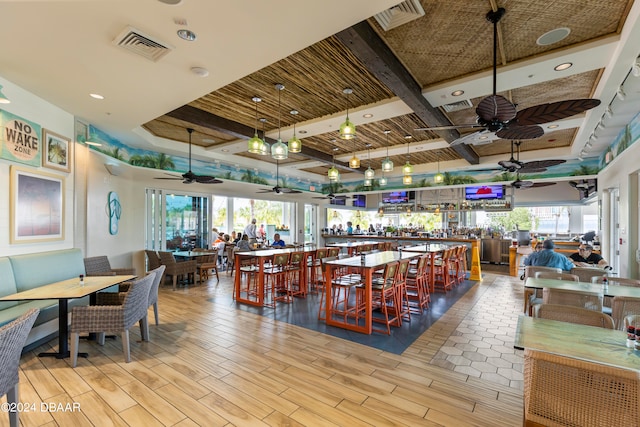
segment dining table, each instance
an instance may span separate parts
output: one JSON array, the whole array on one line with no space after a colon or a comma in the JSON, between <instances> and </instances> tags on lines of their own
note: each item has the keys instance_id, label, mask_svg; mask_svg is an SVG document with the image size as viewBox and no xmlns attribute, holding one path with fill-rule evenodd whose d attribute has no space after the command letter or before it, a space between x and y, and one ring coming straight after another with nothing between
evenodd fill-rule
<instances>
[{"instance_id":1,"label":"dining table","mask_svg":"<svg viewBox=\"0 0 640 427\"><path fill-rule=\"evenodd\" d=\"M325 287L325 321L327 325L334 326L366 334L371 334L373 330L373 325L372 318L373 314L372 301L372 285L373 273L387 264L402 259L410 259L421 255L416 252L382 251L359 256L344 258L325 262L325 277L333 277L333 270L339 268L346 268L351 271L358 271L361 277L361 281L364 288L364 308L365 314L363 323L350 323L345 316L342 320L331 317L333 300L332 295L332 287L329 283Z\"/></svg>"},{"instance_id":2,"label":"dining table","mask_svg":"<svg viewBox=\"0 0 640 427\"><path fill-rule=\"evenodd\" d=\"M249 251L239 251L234 253L235 259L234 265L236 274L234 285L235 298L237 302L243 303L256 306L265 306L265 266L267 262L272 259L275 254L284 253L304 252L305 255L303 259L300 275L301 286L307 287L307 256L315 251L310 248L286 248L284 249L261 249ZM242 281L242 267L243 260L254 260L255 263L245 267L249 268L251 273L257 275L257 284L255 293L249 292L249 283L247 283L246 292L243 292Z\"/></svg>"},{"instance_id":3,"label":"dining table","mask_svg":"<svg viewBox=\"0 0 640 427\"><path fill-rule=\"evenodd\" d=\"M76 277L44 285L2 297L0 301L28 301L58 299L58 352L45 352L39 353L38 357L55 357L59 359L68 358L70 354L68 340L69 335L68 328L68 304L69 300L90 296L91 300L91 304L95 304L95 294L100 291L115 285L134 279L136 275L116 275L112 276L85 276L82 284L80 278ZM84 357L88 357L87 353L80 353L79 356Z\"/></svg>"},{"instance_id":4,"label":"dining table","mask_svg":"<svg viewBox=\"0 0 640 427\"><path fill-rule=\"evenodd\" d=\"M208 251L179 251L173 252L173 256L180 259L185 260L193 260L199 258L197 257L205 256L217 253L217 251L210 251L206 250Z\"/></svg>"},{"instance_id":5,"label":"dining table","mask_svg":"<svg viewBox=\"0 0 640 427\"><path fill-rule=\"evenodd\" d=\"M431 293L433 294L435 291L435 269L434 267L436 258L438 254L442 254L447 249L451 246L445 244L439 243L432 243L428 244L425 244L401 248L404 252L424 254L429 254L429 259L428 263L429 267L428 272L428 285Z\"/></svg>"},{"instance_id":6,"label":"dining table","mask_svg":"<svg viewBox=\"0 0 640 427\"><path fill-rule=\"evenodd\" d=\"M603 284L598 284L586 282L578 282L567 280L535 278L528 278L524 285L524 311L526 314L528 307L527 302L529 298L536 290L545 288L566 290L580 292L590 292L599 293L606 297L624 296L627 297L640 298L640 288L629 286L611 285L603 286Z\"/></svg>"},{"instance_id":7,"label":"dining table","mask_svg":"<svg viewBox=\"0 0 640 427\"><path fill-rule=\"evenodd\" d=\"M534 318L521 314L518 319L514 345L515 350L532 349L558 355L625 369L640 370L640 352L626 345L626 332L617 330L540 318Z\"/></svg>"},{"instance_id":8,"label":"dining table","mask_svg":"<svg viewBox=\"0 0 640 427\"><path fill-rule=\"evenodd\" d=\"M362 241L355 241L343 242L329 243L325 246L330 247L336 247L346 250L349 256L353 256L356 251L360 247L368 245L377 245L381 242L375 241L368 241L364 240Z\"/></svg>"}]
</instances>

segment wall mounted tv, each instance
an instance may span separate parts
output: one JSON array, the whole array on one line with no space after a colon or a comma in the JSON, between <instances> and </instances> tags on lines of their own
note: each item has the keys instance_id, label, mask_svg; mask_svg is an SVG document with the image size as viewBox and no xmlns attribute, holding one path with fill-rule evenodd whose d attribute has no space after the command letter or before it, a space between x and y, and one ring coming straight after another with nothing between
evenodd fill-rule
<instances>
[{"instance_id":1,"label":"wall mounted tv","mask_svg":"<svg viewBox=\"0 0 640 427\"><path fill-rule=\"evenodd\" d=\"M366 208L366 195L354 195L353 198L352 206L355 207Z\"/></svg>"},{"instance_id":2,"label":"wall mounted tv","mask_svg":"<svg viewBox=\"0 0 640 427\"><path fill-rule=\"evenodd\" d=\"M469 186L465 187L465 200L489 200L504 199L505 191L505 185L478 185L476 186Z\"/></svg>"},{"instance_id":3,"label":"wall mounted tv","mask_svg":"<svg viewBox=\"0 0 640 427\"><path fill-rule=\"evenodd\" d=\"M335 198L330 200L330 204L332 205L336 205L345 206L346 204L346 199L342 198Z\"/></svg>"},{"instance_id":4,"label":"wall mounted tv","mask_svg":"<svg viewBox=\"0 0 640 427\"><path fill-rule=\"evenodd\" d=\"M382 193L382 202L392 204L404 203L408 203L415 199L415 191L395 191L397 192Z\"/></svg>"}]
</instances>

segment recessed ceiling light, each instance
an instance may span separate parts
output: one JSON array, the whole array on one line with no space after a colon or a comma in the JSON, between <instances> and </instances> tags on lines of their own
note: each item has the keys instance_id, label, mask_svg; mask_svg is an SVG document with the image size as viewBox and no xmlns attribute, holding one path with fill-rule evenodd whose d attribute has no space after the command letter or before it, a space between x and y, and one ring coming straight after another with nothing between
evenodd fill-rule
<instances>
[{"instance_id":1,"label":"recessed ceiling light","mask_svg":"<svg viewBox=\"0 0 640 427\"><path fill-rule=\"evenodd\" d=\"M413 136L408 134L404 136L404 139L411 139L412 137Z\"/></svg>"},{"instance_id":2,"label":"recessed ceiling light","mask_svg":"<svg viewBox=\"0 0 640 427\"><path fill-rule=\"evenodd\" d=\"M222 149L221 151L226 153L230 151L227 149Z\"/></svg>"},{"instance_id":3,"label":"recessed ceiling light","mask_svg":"<svg viewBox=\"0 0 640 427\"><path fill-rule=\"evenodd\" d=\"M192 73L200 77L206 77L209 75L209 71L206 68L202 67L193 67L190 69Z\"/></svg>"},{"instance_id":4,"label":"recessed ceiling light","mask_svg":"<svg viewBox=\"0 0 640 427\"><path fill-rule=\"evenodd\" d=\"M197 36L196 35L196 34L191 31L187 29L181 29L177 31L177 35L182 39L188 41L195 41Z\"/></svg>"},{"instance_id":5,"label":"recessed ceiling light","mask_svg":"<svg viewBox=\"0 0 640 427\"><path fill-rule=\"evenodd\" d=\"M307 134L307 131L305 130L298 130L298 133L303 134Z\"/></svg>"},{"instance_id":6,"label":"recessed ceiling light","mask_svg":"<svg viewBox=\"0 0 640 427\"><path fill-rule=\"evenodd\" d=\"M105 99L103 98L105 97L99 94L94 93L90 93L90 96L95 99L101 100Z\"/></svg>"},{"instance_id":7,"label":"recessed ceiling light","mask_svg":"<svg viewBox=\"0 0 640 427\"><path fill-rule=\"evenodd\" d=\"M562 71L572 67L573 64L570 62L565 62L567 63L562 63L554 67L554 70L557 71Z\"/></svg>"},{"instance_id":8,"label":"recessed ceiling light","mask_svg":"<svg viewBox=\"0 0 640 427\"><path fill-rule=\"evenodd\" d=\"M373 116L373 114L369 113L365 113L367 114L363 114L363 118L372 118Z\"/></svg>"},{"instance_id":9,"label":"recessed ceiling light","mask_svg":"<svg viewBox=\"0 0 640 427\"><path fill-rule=\"evenodd\" d=\"M559 125L557 124L551 124L553 125L549 125L548 128L550 129L554 129L559 127Z\"/></svg>"},{"instance_id":10,"label":"recessed ceiling light","mask_svg":"<svg viewBox=\"0 0 640 427\"><path fill-rule=\"evenodd\" d=\"M451 93L452 96L460 96L465 93L464 90L456 90Z\"/></svg>"},{"instance_id":11,"label":"recessed ceiling light","mask_svg":"<svg viewBox=\"0 0 640 427\"><path fill-rule=\"evenodd\" d=\"M481 136L477 139L483 140L488 139L488 136Z\"/></svg>"},{"instance_id":12,"label":"recessed ceiling light","mask_svg":"<svg viewBox=\"0 0 640 427\"><path fill-rule=\"evenodd\" d=\"M547 32L540 36L536 41L537 44L541 46L545 46L553 44L558 42L564 39L570 34L571 30L565 27L561 27Z\"/></svg>"}]
</instances>

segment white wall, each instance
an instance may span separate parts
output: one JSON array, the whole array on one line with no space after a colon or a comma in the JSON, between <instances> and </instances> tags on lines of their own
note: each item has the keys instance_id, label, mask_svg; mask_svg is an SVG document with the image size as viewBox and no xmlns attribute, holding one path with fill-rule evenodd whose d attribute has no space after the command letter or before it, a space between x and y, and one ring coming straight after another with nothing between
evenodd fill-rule
<instances>
[{"instance_id":1,"label":"white wall","mask_svg":"<svg viewBox=\"0 0 640 427\"><path fill-rule=\"evenodd\" d=\"M638 247L639 238L638 233L638 174L639 170L638 159L640 155L640 143L636 142L625 151L624 155L618 156L598 175L598 197L603 200L602 219L602 236L601 241L604 253L608 253L611 249L616 250L616 245L620 252L620 267L619 276L624 277L638 278L639 274L638 264L635 260L635 251ZM620 200L618 202L620 236L623 243L614 242L612 248L609 241L612 231L609 227L608 203L605 202L608 197L608 191L615 188L619 189Z\"/></svg>"},{"instance_id":2,"label":"white wall","mask_svg":"<svg viewBox=\"0 0 640 427\"><path fill-rule=\"evenodd\" d=\"M0 256L64 249L74 247L74 193L75 189L74 180L74 172L66 173L41 167L34 168L34 170L61 176L65 178L64 240L44 243L23 243L10 245L10 165L14 164L29 168L33 167L0 159ZM0 77L0 83L3 87L3 93L11 100L11 104L1 104L1 109L38 124L42 127L71 139L74 135L74 120L72 115Z\"/></svg>"}]
</instances>

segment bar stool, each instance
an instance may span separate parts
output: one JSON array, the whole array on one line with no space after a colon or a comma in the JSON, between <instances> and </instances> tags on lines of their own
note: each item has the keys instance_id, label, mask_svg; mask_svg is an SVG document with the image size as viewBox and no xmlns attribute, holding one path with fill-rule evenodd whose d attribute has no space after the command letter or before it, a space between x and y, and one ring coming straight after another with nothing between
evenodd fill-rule
<instances>
[{"instance_id":1,"label":"bar stool","mask_svg":"<svg viewBox=\"0 0 640 427\"><path fill-rule=\"evenodd\" d=\"M434 280L434 290L439 287L445 293L451 290L452 286L450 281L449 268L450 268L449 261L451 250L450 248L445 249L441 257L437 257L434 262L433 266L435 279Z\"/></svg>"},{"instance_id":2,"label":"bar stool","mask_svg":"<svg viewBox=\"0 0 640 427\"><path fill-rule=\"evenodd\" d=\"M356 295L356 305L350 305L351 292L353 288L360 284L360 276L352 274L344 274L344 270L338 269L333 269L331 277L327 277L325 263L339 258L335 257L328 257L321 260L324 280L324 285L325 289L322 293L318 316L318 320L327 320L323 315L327 307L323 307L324 303L324 296L326 292L326 285L331 287L330 293L332 300L331 309L329 315L333 317L335 315L343 317L345 324L349 315L356 317L356 322L358 317L357 309L358 305L358 299Z\"/></svg>"},{"instance_id":3,"label":"bar stool","mask_svg":"<svg viewBox=\"0 0 640 427\"><path fill-rule=\"evenodd\" d=\"M287 277L287 268L289 261L289 253L279 253L274 255L270 265L264 267L265 283L265 293L269 295L271 298L267 299L265 294L265 306L275 308L276 301L291 303L291 296L287 288L286 281Z\"/></svg>"},{"instance_id":4,"label":"bar stool","mask_svg":"<svg viewBox=\"0 0 640 427\"><path fill-rule=\"evenodd\" d=\"M406 287L408 297L410 304L413 300L414 304L409 306L414 308L414 312L422 313L424 309L428 308L430 300L429 287L427 283L428 270L427 272L428 255L422 255L419 258L415 268L410 267L406 279Z\"/></svg>"},{"instance_id":5,"label":"bar stool","mask_svg":"<svg viewBox=\"0 0 640 427\"><path fill-rule=\"evenodd\" d=\"M316 294L318 291L318 287L322 279L322 270L321 259L328 257L328 248L319 248L311 254L309 265L310 265L309 284L309 293L313 290Z\"/></svg>"},{"instance_id":6,"label":"bar stool","mask_svg":"<svg viewBox=\"0 0 640 427\"><path fill-rule=\"evenodd\" d=\"M305 254L302 250L298 252L294 252L290 254L288 265L286 267L286 285L287 291L291 297L296 296L306 297L307 293L307 284L302 280L304 276L303 272L303 268L306 268L306 264L304 261Z\"/></svg>"},{"instance_id":7,"label":"bar stool","mask_svg":"<svg viewBox=\"0 0 640 427\"><path fill-rule=\"evenodd\" d=\"M384 271L382 277L373 279L372 282L372 302L371 300L372 309L379 308L384 316L384 319L376 317L372 317L372 322L382 323L386 326L386 330L374 329L374 331L390 335L390 325L400 326L400 319L395 308L399 306L398 293L395 284L399 262L395 261L385 265ZM364 296L365 291L362 285L357 288L357 303L361 301L361 306L364 306ZM391 312L393 317L388 316Z\"/></svg>"}]
</instances>

